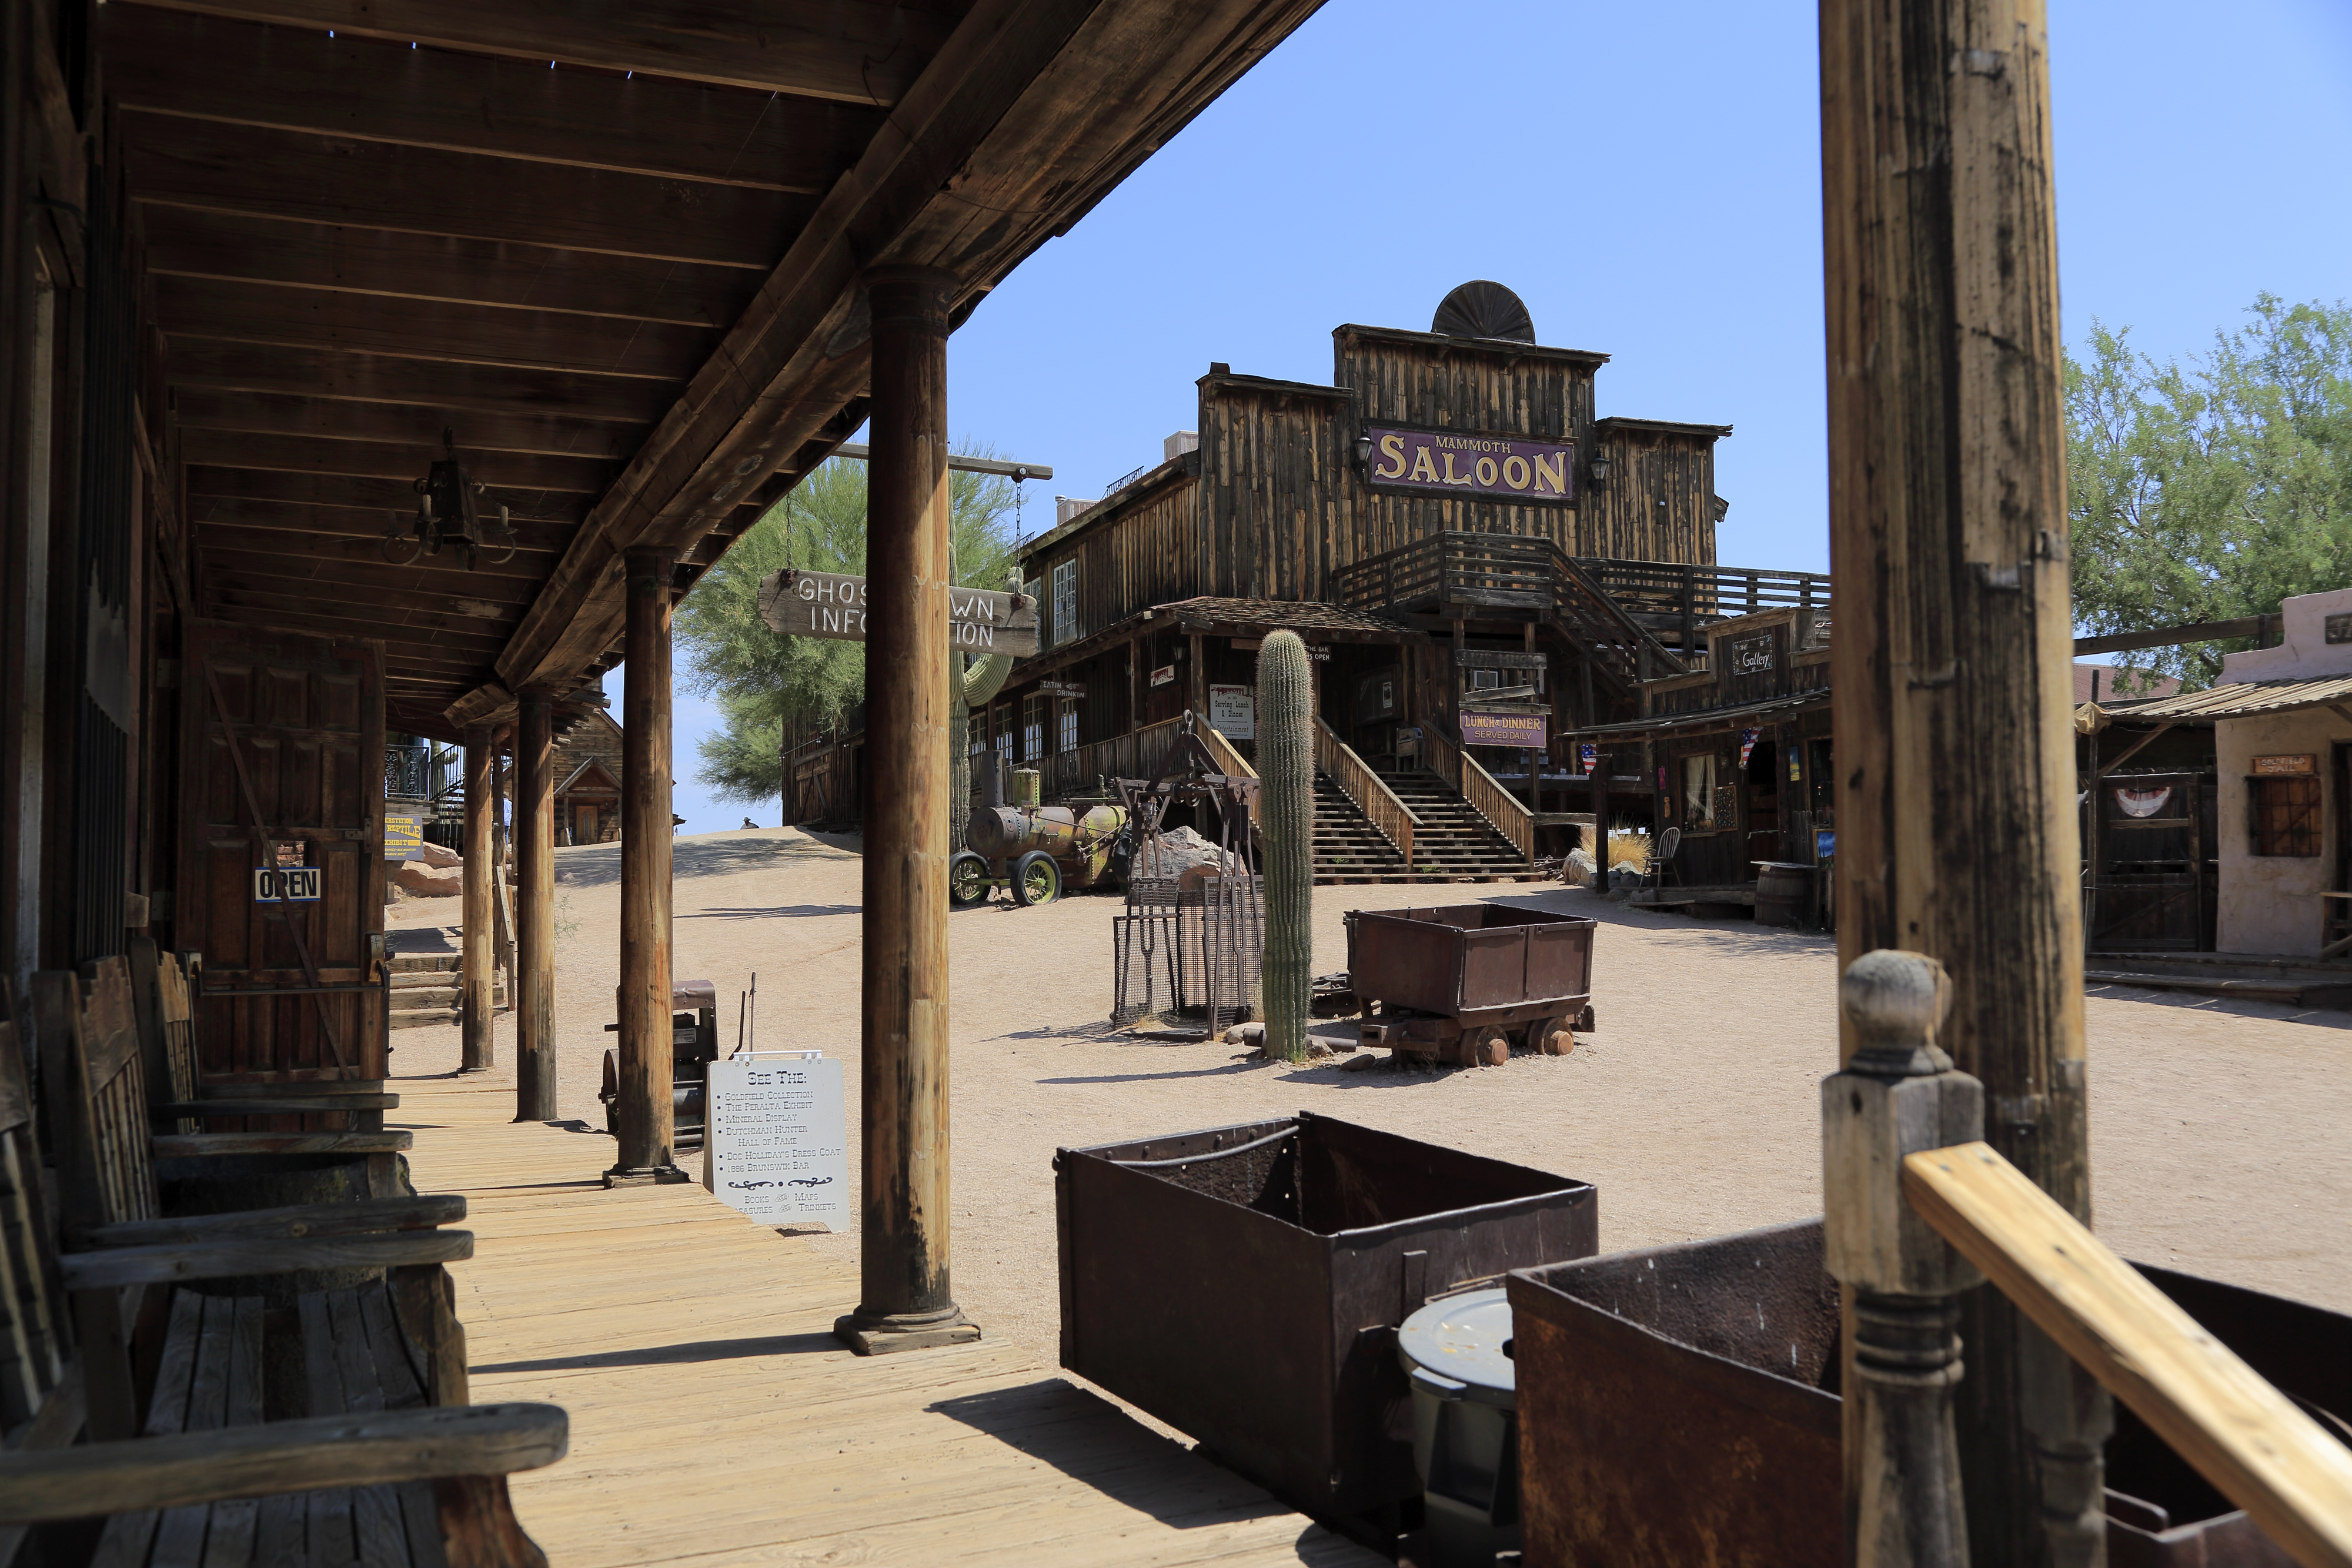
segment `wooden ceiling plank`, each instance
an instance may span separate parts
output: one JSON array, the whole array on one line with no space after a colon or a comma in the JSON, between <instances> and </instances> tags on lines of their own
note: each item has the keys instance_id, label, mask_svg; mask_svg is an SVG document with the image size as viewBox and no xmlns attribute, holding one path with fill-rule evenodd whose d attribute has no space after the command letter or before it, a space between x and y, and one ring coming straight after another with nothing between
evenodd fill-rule
<instances>
[{"instance_id":1,"label":"wooden ceiling plank","mask_svg":"<svg viewBox=\"0 0 2352 1568\"><path fill-rule=\"evenodd\" d=\"M576 0L553 7L526 0L159 0L167 9L512 57L634 72L887 109L898 100L944 42L954 17L941 7L859 0L704 0L691 7L646 5L628 0Z\"/></svg>"},{"instance_id":2,"label":"wooden ceiling plank","mask_svg":"<svg viewBox=\"0 0 2352 1568\"><path fill-rule=\"evenodd\" d=\"M217 466L414 480L426 475L432 463L446 455L438 443L408 444L285 435L184 429L180 448L184 461ZM526 454L485 452L460 439L457 455L470 475L498 493L554 491L593 497L607 486L616 466L609 462ZM463 423L454 427L462 439L471 433Z\"/></svg>"},{"instance_id":3,"label":"wooden ceiling plank","mask_svg":"<svg viewBox=\"0 0 2352 1568\"><path fill-rule=\"evenodd\" d=\"M711 329L532 309L412 299L183 277L155 278L156 319L168 338L185 335L464 363L509 364L582 374L627 376L682 383L706 360L721 335Z\"/></svg>"},{"instance_id":4,"label":"wooden ceiling plank","mask_svg":"<svg viewBox=\"0 0 2352 1568\"><path fill-rule=\"evenodd\" d=\"M428 593L442 605L461 598L484 603L522 604L530 598L530 578L499 575L485 568L467 569L461 557L446 552L397 567L383 560L351 562L321 559L299 552L271 553L209 549L199 535L200 559L207 570L247 580L267 578L293 582L318 582L387 593Z\"/></svg>"},{"instance_id":5,"label":"wooden ceiling plank","mask_svg":"<svg viewBox=\"0 0 2352 1568\"><path fill-rule=\"evenodd\" d=\"M125 108L514 159L802 193L819 193L856 158L886 116L872 105L810 99L642 75L632 78L592 71L548 69L542 56L527 60L454 52L311 27L275 26L119 3L97 13L109 90Z\"/></svg>"},{"instance_id":6,"label":"wooden ceiling plank","mask_svg":"<svg viewBox=\"0 0 2352 1568\"><path fill-rule=\"evenodd\" d=\"M180 337L172 341L167 373L173 386L287 393L320 399L544 414L613 422L634 427L651 426L676 400L676 387L627 378L594 377L509 366L452 365L381 356Z\"/></svg>"},{"instance_id":7,"label":"wooden ceiling plank","mask_svg":"<svg viewBox=\"0 0 2352 1568\"><path fill-rule=\"evenodd\" d=\"M174 412L182 432L210 431L311 436L330 439L430 444L437 442L443 428L460 429L471 451L531 454L618 463L625 460L635 446L631 427L519 413L321 400L282 394L183 388L174 400Z\"/></svg>"},{"instance_id":8,"label":"wooden ceiling plank","mask_svg":"<svg viewBox=\"0 0 2352 1568\"><path fill-rule=\"evenodd\" d=\"M408 646L422 654L441 653L487 661L503 642L502 629L497 622L474 622L478 630L464 633L441 623L462 618L434 615L428 612L383 606L372 612L368 605L322 601L306 595L264 592L223 584L212 590L212 603L218 608L257 613L275 624L341 634L357 634Z\"/></svg>"},{"instance_id":9,"label":"wooden ceiling plank","mask_svg":"<svg viewBox=\"0 0 2352 1568\"><path fill-rule=\"evenodd\" d=\"M131 193L143 205L167 205L685 262L764 268L782 251L814 204L808 196L727 186L698 185L627 174L131 112L121 115Z\"/></svg>"},{"instance_id":10,"label":"wooden ceiling plank","mask_svg":"<svg viewBox=\"0 0 2352 1568\"><path fill-rule=\"evenodd\" d=\"M194 495L189 507L191 527L209 526L284 535L266 549L303 549L301 541L332 539L368 542L379 548L392 514L383 509L356 508ZM557 556L567 544L574 526L515 518L512 522L520 550L545 556Z\"/></svg>"},{"instance_id":11,"label":"wooden ceiling plank","mask_svg":"<svg viewBox=\"0 0 2352 1568\"><path fill-rule=\"evenodd\" d=\"M405 298L531 308L725 329L756 292L759 277L747 270L441 235L425 235L151 204L142 210L147 239L147 269L152 275L221 278Z\"/></svg>"},{"instance_id":12,"label":"wooden ceiling plank","mask_svg":"<svg viewBox=\"0 0 2352 1568\"><path fill-rule=\"evenodd\" d=\"M280 531L223 524L207 524L197 528L194 539L206 550L292 562L339 561L352 566L374 567L391 564L381 540L342 536L290 536ZM512 593L495 589L476 596L470 584L451 584L450 590L462 602L485 604L513 602ZM546 568L550 552L517 550L514 561ZM463 570L462 559L451 556L446 549L442 558L425 557L425 562L451 559ZM509 583L521 573L499 574L500 581Z\"/></svg>"},{"instance_id":13,"label":"wooden ceiling plank","mask_svg":"<svg viewBox=\"0 0 2352 1568\"><path fill-rule=\"evenodd\" d=\"M199 514L198 498L214 497L308 503L316 505L370 510L380 516L414 517L416 500L412 481L350 475L319 475L279 470L218 467L191 465L186 470L191 512ZM537 492L509 492L493 486L488 497L494 504L502 501L520 513L517 519L551 524L578 522L587 509L576 496L547 501ZM529 502L528 507L517 507L518 501Z\"/></svg>"}]
</instances>

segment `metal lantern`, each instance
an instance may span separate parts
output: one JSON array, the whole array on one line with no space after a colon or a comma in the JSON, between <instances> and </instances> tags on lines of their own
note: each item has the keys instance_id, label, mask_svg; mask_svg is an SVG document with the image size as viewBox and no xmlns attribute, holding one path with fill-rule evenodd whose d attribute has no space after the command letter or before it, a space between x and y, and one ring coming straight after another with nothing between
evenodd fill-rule
<instances>
[{"instance_id":1,"label":"metal lantern","mask_svg":"<svg viewBox=\"0 0 2352 1568\"><path fill-rule=\"evenodd\" d=\"M1372 435L1367 431L1360 433L1355 441L1355 454L1359 470L1368 470L1372 457L1374 444Z\"/></svg>"},{"instance_id":2,"label":"metal lantern","mask_svg":"<svg viewBox=\"0 0 2352 1568\"><path fill-rule=\"evenodd\" d=\"M1605 453L1596 453L1591 459L1589 467L1590 476L1595 486L1606 486L1610 469L1609 458Z\"/></svg>"},{"instance_id":3,"label":"metal lantern","mask_svg":"<svg viewBox=\"0 0 2352 1568\"><path fill-rule=\"evenodd\" d=\"M427 476L414 482L419 502L413 520L396 517L387 528L384 541L386 559L404 565L425 555L437 555L446 544L464 550L467 569L478 567L482 550L495 551L493 565L512 558L516 546L508 507L499 505L495 520L489 518L477 498L486 486L472 479L457 457L453 430L444 429L445 457L431 464Z\"/></svg>"}]
</instances>

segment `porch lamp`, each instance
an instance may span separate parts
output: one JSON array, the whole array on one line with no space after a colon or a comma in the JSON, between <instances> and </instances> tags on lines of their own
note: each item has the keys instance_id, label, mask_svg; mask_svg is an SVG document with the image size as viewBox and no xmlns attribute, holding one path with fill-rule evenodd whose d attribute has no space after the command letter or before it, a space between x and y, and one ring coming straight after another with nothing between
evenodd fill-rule
<instances>
[{"instance_id":1,"label":"porch lamp","mask_svg":"<svg viewBox=\"0 0 2352 1568\"><path fill-rule=\"evenodd\" d=\"M1606 453L1596 453L1590 461L1589 471L1591 481L1596 486L1604 486L1609 479L1610 462Z\"/></svg>"},{"instance_id":2,"label":"porch lamp","mask_svg":"<svg viewBox=\"0 0 2352 1568\"><path fill-rule=\"evenodd\" d=\"M1372 457L1374 444L1373 438L1368 431L1360 431L1354 443L1356 461L1359 471L1368 470Z\"/></svg>"},{"instance_id":3,"label":"porch lamp","mask_svg":"<svg viewBox=\"0 0 2352 1568\"><path fill-rule=\"evenodd\" d=\"M445 458L432 462L426 476L414 482L419 503L414 518L394 517L386 529L383 547L387 560L404 565L425 555L437 555L446 544L464 550L468 570L477 569L483 550L500 551L491 558L494 565L510 559L517 547L507 506L500 504L494 522L476 500L486 486L471 478L457 457L452 429L444 428Z\"/></svg>"}]
</instances>

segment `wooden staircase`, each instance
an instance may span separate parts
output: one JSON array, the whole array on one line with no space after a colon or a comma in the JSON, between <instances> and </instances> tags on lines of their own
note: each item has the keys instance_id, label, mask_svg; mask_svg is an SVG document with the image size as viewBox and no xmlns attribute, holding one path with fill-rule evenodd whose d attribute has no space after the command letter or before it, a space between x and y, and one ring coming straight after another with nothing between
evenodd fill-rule
<instances>
[{"instance_id":1,"label":"wooden staircase","mask_svg":"<svg viewBox=\"0 0 2352 1568\"><path fill-rule=\"evenodd\" d=\"M429 953L422 954L396 954L386 959L391 970L390 1026L393 1030L457 1023L460 1018L461 957L457 954ZM494 969L492 986L494 1010L504 1010L508 1002L503 975Z\"/></svg>"},{"instance_id":2,"label":"wooden staircase","mask_svg":"<svg viewBox=\"0 0 2352 1568\"><path fill-rule=\"evenodd\" d=\"M1324 883L1527 880L1536 874L1507 840L1437 774L1422 771L1381 774L1381 778L1418 819L1411 877L1402 854L1327 774L1318 768L1315 778L1316 819L1313 846L1316 882Z\"/></svg>"}]
</instances>

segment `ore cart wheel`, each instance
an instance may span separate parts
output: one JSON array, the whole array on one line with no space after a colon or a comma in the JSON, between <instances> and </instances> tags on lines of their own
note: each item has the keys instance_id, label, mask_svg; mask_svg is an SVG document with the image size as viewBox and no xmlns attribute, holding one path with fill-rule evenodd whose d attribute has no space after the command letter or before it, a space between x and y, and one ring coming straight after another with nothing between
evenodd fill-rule
<instances>
[{"instance_id":1,"label":"ore cart wheel","mask_svg":"<svg viewBox=\"0 0 2352 1568\"><path fill-rule=\"evenodd\" d=\"M970 852L962 852L952 857L949 866L949 898L951 908L968 908L985 902L991 891L988 862L983 857Z\"/></svg>"},{"instance_id":2,"label":"ore cart wheel","mask_svg":"<svg viewBox=\"0 0 2352 1568\"><path fill-rule=\"evenodd\" d=\"M1507 1063L1509 1056L1509 1039L1501 1030L1490 1027L1472 1027L1465 1030L1456 1045L1456 1060L1465 1067L1498 1066Z\"/></svg>"},{"instance_id":3,"label":"ore cart wheel","mask_svg":"<svg viewBox=\"0 0 2352 1568\"><path fill-rule=\"evenodd\" d=\"M1596 1026L1594 1010L1591 1005L1587 1004L1577 1016L1575 1027L1588 1033L1594 1032Z\"/></svg>"},{"instance_id":4,"label":"ore cart wheel","mask_svg":"<svg viewBox=\"0 0 2352 1568\"><path fill-rule=\"evenodd\" d=\"M1530 1047L1545 1055L1565 1056L1571 1053L1574 1047L1572 1015L1562 1014L1538 1020L1528 1028L1528 1040Z\"/></svg>"},{"instance_id":5,"label":"ore cart wheel","mask_svg":"<svg viewBox=\"0 0 2352 1568\"><path fill-rule=\"evenodd\" d=\"M1060 896L1063 886L1063 876L1059 866L1050 854L1043 851L1032 851L1022 856L1013 868L1012 891L1016 903L1024 906L1050 904Z\"/></svg>"}]
</instances>

